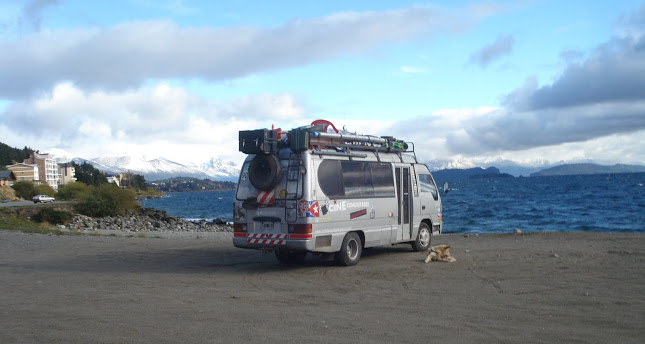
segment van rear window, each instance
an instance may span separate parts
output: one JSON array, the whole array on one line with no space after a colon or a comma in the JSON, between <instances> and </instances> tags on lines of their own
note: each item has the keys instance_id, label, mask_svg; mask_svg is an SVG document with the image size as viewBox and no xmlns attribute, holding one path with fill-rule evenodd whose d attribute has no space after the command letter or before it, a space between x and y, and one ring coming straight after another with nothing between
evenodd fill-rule
<instances>
[{"instance_id":1,"label":"van rear window","mask_svg":"<svg viewBox=\"0 0 645 344\"><path fill-rule=\"evenodd\" d=\"M330 198L359 198L382 197L394 197L395 193L393 176L391 164L387 163L340 160L323 160L319 166L318 171L318 177L321 190Z\"/></svg>"}]
</instances>

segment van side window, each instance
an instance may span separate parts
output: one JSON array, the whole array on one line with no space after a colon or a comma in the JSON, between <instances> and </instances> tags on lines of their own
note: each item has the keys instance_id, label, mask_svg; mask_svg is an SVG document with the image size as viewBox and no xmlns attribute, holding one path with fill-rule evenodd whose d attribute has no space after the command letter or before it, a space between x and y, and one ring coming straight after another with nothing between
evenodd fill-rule
<instances>
[{"instance_id":1,"label":"van side window","mask_svg":"<svg viewBox=\"0 0 645 344\"><path fill-rule=\"evenodd\" d=\"M323 192L330 198L338 198L344 196L344 190L339 160L323 160L318 169L318 177L320 186Z\"/></svg>"},{"instance_id":2,"label":"van side window","mask_svg":"<svg viewBox=\"0 0 645 344\"><path fill-rule=\"evenodd\" d=\"M419 174L419 181L421 192L430 192L435 200L438 200L438 193L437 188L430 174Z\"/></svg>"},{"instance_id":3,"label":"van side window","mask_svg":"<svg viewBox=\"0 0 645 344\"><path fill-rule=\"evenodd\" d=\"M372 180L374 191L374 197L394 197L395 191L391 164L387 163L382 163L372 162L370 164L372 176Z\"/></svg>"},{"instance_id":4,"label":"van side window","mask_svg":"<svg viewBox=\"0 0 645 344\"><path fill-rule=\"evenodd\" d=\"M357 198L372 197L373 193L373 188L371 175L368 164L364 162L352 161L341 161L341 168L344 188L345 190L345 197L352 198Z\"/></svg>"},{"instance_id":5,"label":"van side window","mask_svg":"<svg viewBox=\"0 0 645 344\"><path fill-rule=\"evenodd\" d=\"M357 198L380 197L394 197L394 186L392 169L391 165L387 163L341 160L323 160L318 169L318 178L321 189L329 198Z\"/></svg>"}]
</instances>

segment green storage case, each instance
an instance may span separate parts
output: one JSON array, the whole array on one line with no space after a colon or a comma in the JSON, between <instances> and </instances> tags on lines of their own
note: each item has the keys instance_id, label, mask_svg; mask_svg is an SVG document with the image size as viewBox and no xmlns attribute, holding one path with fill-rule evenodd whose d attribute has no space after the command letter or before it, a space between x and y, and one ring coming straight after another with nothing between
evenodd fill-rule
<instances>
[{"instance_id":1,"label":"green storage case","mask_svg":"<svg viewBox=\"0 0 645 344\"><path fill-rule=\"evenodd\" d=\"M305 129L298 128L290 131L290 147L293 151L297 152L306 150L309 148L309 144L310 132Z\"/></svg>"}]
</instances>

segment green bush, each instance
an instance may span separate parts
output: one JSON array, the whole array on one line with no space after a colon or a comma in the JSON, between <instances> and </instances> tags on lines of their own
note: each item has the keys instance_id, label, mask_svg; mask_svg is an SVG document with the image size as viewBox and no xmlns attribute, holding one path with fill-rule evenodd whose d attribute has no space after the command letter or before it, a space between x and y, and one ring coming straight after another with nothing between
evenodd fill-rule
<instances>
[{"instance_id":1,"label":"green bush","mask_svg":"<svg viewBox=\"0 0 645 344\"><path fill-rule=\"evenodd\" d=\"M44 208L35 214L31 217L33 221L40 223L45 222L56 225L60 224L64 224L68 222L73 218L72 214L66 211L61 211L50 208Z\"/></svg>"},{"instance_id":2,"label":"green bush","mask_svg":"<svg viewBox=\"0 0 645 344\"><path fill-rule=\"evenodd\" d=\"M119 214L123 215L127 209L138 210L140 207L136 200L136 193L131 189L122 189L112 184L104 184L91 188L89 193L81 197L77 206L78 211L82 214L94 217L100 217L111 216Z\"/></svg>"},{"instance_id":3,"label":"green bush","mask_svg":"<svg viewBox=\"0 0 645 344\"><path fill-rule=\"evenodd\" d=\"M34 191L34 186L32 182L26 181L19 181L14 183L11 187L14 189L16 197L21 198L27 200L29 200L35 196Z\"/></svg>"},{"instance_id":4,"label":"green bush","mask_svg":"<svg viewBox=\"0 0 645 344\"><path fill-rule=\"evenodd\" d=\"M56 193L52 187L46 184L35 185L29 181L18 181L11 187L14 189L16 197L18 197L26 200L30 200L36 195L44 194L53 197Z\"/></svg>"},{"instance_id":5,"label":"green bush","mask_svg":"<svg viewBox=\"0 0 645 344\"><path fill-rule=\"evenodd\" d=\"M36 185L33 190L33 196L32 194L30 198L31 198L36 195L39 195L44 194L53 197L55 196L56 192L52 187L46 184L39 184L41 185Z\"/></svg>"},{"instance_id":6,"label":"green bush","mask_svg":"<svg viewBox=\"0 0 645 344\"><path fill-rule=\"evenodd\" d=\"M56 194L56 198L67 200L79 200L90 192L90 188L85 184L81 182L73 182L68 184L60 186Z\"/></svg>"}]
</instances>

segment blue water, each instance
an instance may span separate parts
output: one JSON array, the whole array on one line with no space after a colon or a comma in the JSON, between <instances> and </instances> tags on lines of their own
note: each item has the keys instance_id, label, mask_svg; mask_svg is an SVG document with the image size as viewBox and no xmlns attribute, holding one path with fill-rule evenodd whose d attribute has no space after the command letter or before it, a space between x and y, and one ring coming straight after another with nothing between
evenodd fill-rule
<instances>
[{"instance_id":1,"label":"blue water","mask_svg":"<svg viewBox=\"0 0 645 344\"><path fill-rule=\"evenodd\" d=\"M517 228L524 232L547 231L594 231L617 232L645 232L645 173L626 174L489 179L472 179L451 183L449 194L442 195L443 201L444 233L508 233ZM231 222L234 191L227 191L171 193L162 198L141 201L143 206L164 210L172 215L188 219L210 219L219 218ZM443 181L437 181L440 186Z\"/></svg>"},{"instance_id":2,"label":"blue water","mask_svg":"<svg viewBox=\"0 0 645 344\"><path fill-rule=\"evenodd\" d=\"M223 191L166 193L162 198L145 199L141 201L142 206L148 208L153 208L166 211L168 214L190 220L203 220L211 221L218 218L229 222L233 222L233 201L235 190L227 190Z\"/></svg>"},{"instance_id":3,"label":"blue water","mask_svg":"<svg viewBox=\"0 0 645 344\"><path fill-rule=\"evenodd\" d=\"M645 232L645 173L629 174L564 176L478 180L472 179L450 184L451 190L443 198L444 231L451 233L501 233L512 232L516 227L524 232L545 231L594 231L617 232Z\"/></svg>"}]
</instances>

